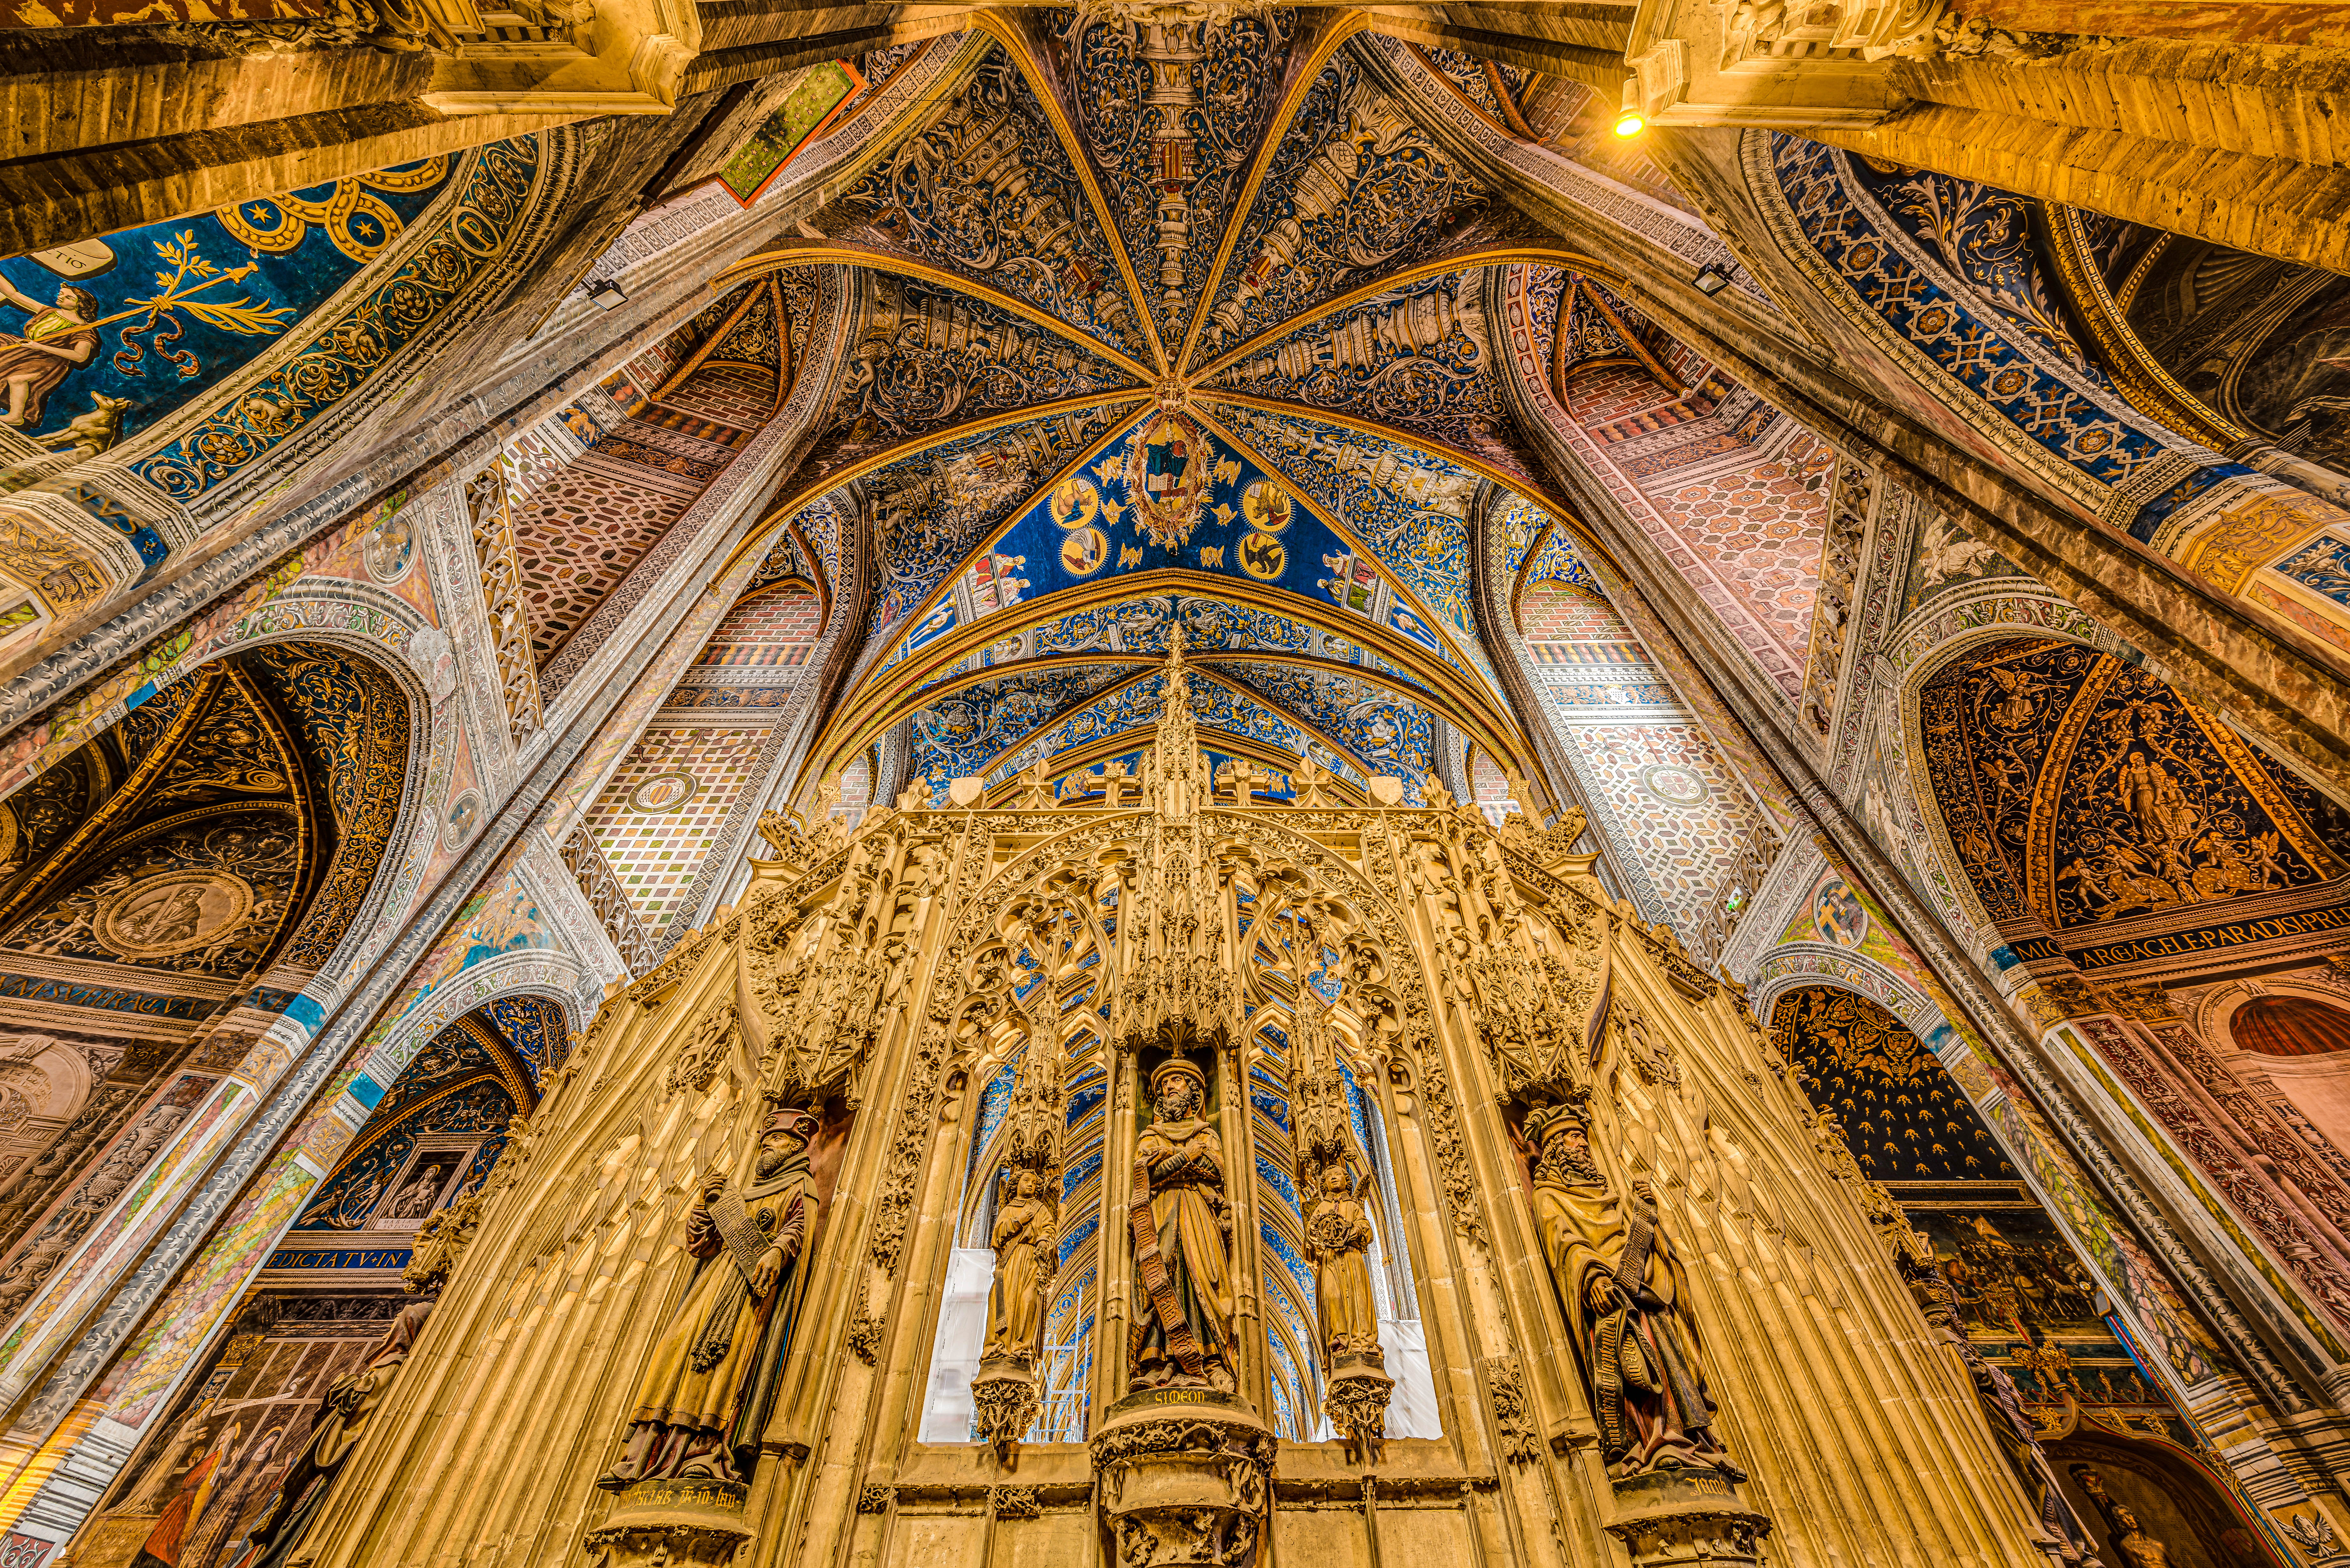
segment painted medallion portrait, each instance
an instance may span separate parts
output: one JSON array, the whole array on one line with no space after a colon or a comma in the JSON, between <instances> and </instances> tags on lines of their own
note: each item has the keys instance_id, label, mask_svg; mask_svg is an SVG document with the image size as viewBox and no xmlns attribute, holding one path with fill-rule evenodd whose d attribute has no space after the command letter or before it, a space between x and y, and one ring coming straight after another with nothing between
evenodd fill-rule
<instances>
[{"instance_id":1,"label":"painted medallion portrait","mask_svg":"<svg viewBox=\"0 0 2350 1568\"><path fill-rule=\"evenodd\" d=\"M369 575L379 583L389 586L403 579L412 565L415 539L413 527L401 511L394 510L385 514L365 536L362 546L364 564Z\"/></svg>"},{"instance_id":2,"label":"painted medallion portrait","mask_svg":"<svg viewBox=\"0 0 2350 1568\"><path fill-rule=\"evenodd\" d=\"M1820 887L1814 900L1813 921L1821 940L1849 948L1858 948L1867 936L1869 919L1867 912L1850 887L1840 878L1832 878Z\"/></svg>"},{"instance_id":3,"label":"painted medallion portrait","mask_svg":"<svg viewBox=\"0 0 2350 1568\"><path fill-rule=\"evenodd\" d=\"M1072 475L1064 479L1053 491L1049 503L1050 514L1056 524L1065 529L1080 529L1092 523L1100 512L1100 497L1093 483L1080 475Z\"/></svg>"},{"instance_id":4,"label":"painted medallion portrait","mask_svg":"<svg viewBox=\"0 0 2350 1568\"><path fill-rule=\"evenodd\" d=\"M254 905L254 891L248 883L228 872L182 870L142 878L99 905L94 920L95 935L102 946L126 959L160 958L184 952L221 940L242 921Z\"/></svg>"},{"instance_id":5,"label":"painted medallion portrait","mask_svg":"<svg viewBox=\"0 0 2350 1568\"><path fill-rule=\"evenodd\" d=\"M1272 580L1278 577L1286 566L1286 556L1284 545L1269 534L1253 532L1243 537L1236 546L1235 556L1240 566L1251 576L1263 580Z\"/></svg>"}]
</instances>

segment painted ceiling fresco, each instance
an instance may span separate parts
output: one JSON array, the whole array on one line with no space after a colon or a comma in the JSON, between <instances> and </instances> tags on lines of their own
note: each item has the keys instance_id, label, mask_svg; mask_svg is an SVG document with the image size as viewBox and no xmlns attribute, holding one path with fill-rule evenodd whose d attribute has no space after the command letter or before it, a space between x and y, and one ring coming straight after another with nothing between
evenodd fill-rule
<instances>
[{"instance_id":1,"label":"painted ceiling fresco","mask_svg":"<svg viewBox=\"0 0 2350 1568\"><path fill-rule=\"evenodd\" d=\"M1937 672L1920 694L1927 777L1956 853L1969 868L1983 907L2025 957L2054 957L2055 942L2022 934L2035 919L2084 967L2126 960L2129 941L2154 929L2203 949L2262 940L2264 922L2244 918L2342 905L2350 821L2314 791L2269 768L2223 721L2183 702L2155 677L2110 655L2070 642L2021 639L1995 643Z\"/></svg>"},{"instance_id":2,"label":"painted ceiling fresco","mask_svg":"<svg viewBox=\"0 0 2350 1568\"><path fill-rule=\"evenodd\" d=\"M20 383L12 378L1 421L39 439L95 410L114 413L119 435L132 435L218 383L299 322L397 240L448 185L452 160L443 156L0 262L0 309L19 314L7 323L29 346L4 352L41 372Z\"/></svg>"},{"instance_id":3,"label":"painted ceiling fresco","mask_svg":"<svg viewBox=\"0 0 2350 1568\"><path fill-rule=\"evenodd\" d=\"M759 541L770 576L791 573L857 519L872 543L860 665L818 748L817 767L839 767L899 726L913 750L911 776L943 783L1099 749L1158 723L1153 667L1179 625L1202 670L1199 721L1262 757L1307 759L1339 779L1398 778L1416 796L1445 742L1438 713L1485 758L1530 757L1477 628L1469 545L1482 509L1510 514L1525 538L1510 563L1565 531L1514 424L1497 306L1503 266L1554 250L1414 110L1454 67L1502 120L1572 114L1523 75L1338 40L1313 10L1144 22L1040 8L963 45L954 78L907 130L775 250L736 265L721 287L785 268L841 267L857 310L847 362L810 458L775 515L799 545ZM839 594L830 558L807 562Z\"/></svg>"},{"instance_id":4,"label":"painted ceiling fresco","mask_svg":"<svg viewBox=\"0 0 2350 1568\"><path fill-rule=\"evenodd\" d=\"M1989 1130L1939 1058L1895 1016L1867 998L1823 986L1790 992L1773 1008L1773 1042L1795 1073L1807 1099L1821 1112L1836 1119L1865 1172L1874 1180L1900 1183L1931 1180L1989 1181L2016 1176Z\"/></svg>"}]
</instances>

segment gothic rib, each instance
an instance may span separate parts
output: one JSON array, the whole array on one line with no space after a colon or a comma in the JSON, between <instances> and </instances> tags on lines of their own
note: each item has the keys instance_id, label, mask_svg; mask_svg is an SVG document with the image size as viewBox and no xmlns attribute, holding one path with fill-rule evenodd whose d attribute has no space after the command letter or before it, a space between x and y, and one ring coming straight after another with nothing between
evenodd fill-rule
<instances>
[{"instance_id":1,"label":"gothic rib","mask_svg":"<svg viewBox=\"0 0 2350 1568\"><path fill-rule=\"evenodd\" d=\"M1613 279L1615 271L1583 253L1548 244L1519 243L1490 245L1436 257L1381 275L1378 279L1333 296L1271 326L1188 376L1193 385L1204 384L1244 358L1330 316L1430 277L1484 270L1500 265L1529 264L1558 265L1589 275Z\"/></svg>"},{"instance_id":2,"label":"gothic rib","mask_svg":"<svg viewBox=\"0 0 2350 1568\"><path fill-rule=\"evenodd\" d=\"M857 746L868 743L906 711L901 705L926 681L1008 633L1126 597L1164 593L1201 598L1221 598L1282 615L1366 648L1406 670L1429 670L1423 685L1451 721L1498 756L1507 755L1523 766L1534 753L1516 721L1472 673L1455 669L1389 628L1360 618L1324 615L1316 600L1187 568L1160 568L1091 582L1022 604L1031 612L1022 617L991 616L954 628L921 650L882 671L868 674L831 719L809 753L810 762L850 754L844 735L855 734ZM1007 674L1030 666L1015 664L995 668ZM1233 657L1257 657L1235 650Z\"/></svg>"},{"instance_id":3,"label":"gothic rib","mask_svg":"<svg viewBox=\"0 0 2350 1568\"><path fill-rule=\"evenodd\" d=\"M1546 521L1537 531L1528 545L1508 590L1507 606L1513 629L1523 636L1523 629L1519 623L1520 600L1541 553L1557 526L1555 521Z\"/></svg>"},{"instance_id":4,"label":"gothic rib","mask_svg":"<svg viewBox=\"0 0 2350 1568\"><path fill-rule=\"evenodd\" d=\"M1257 446L1238 437L1230 428L1201 409L1194 409L1200 419L1216 434L1267 473L1281 477L1293 492L1294 499L1355 551L1358 557L1371 565L1424 624L1438 631L1454 652L1468 662L1468 649L1462 646L1461 630L1446 618L1436 615L1419 592L1404 580L1336 514L1326 509L1286 477L1285 468L1270 461ZM1403 444L1420 450L1421 443L1407 441Z\"/></svg>"},{"instance_id":5,"label":"gothic rib","mask_svg":"<svg viewBox=\"0 0 2350 1568\"><path fill-rule=\"evenodd\" d=\"M1293 77L1256 149L1248 175L1235 199L1201 294L1196 300L1176 364L1186 383L1197 383L1202 377L1188 369L1220 289L1240 234L1262 189L1264 176L1302 103L1331 57L1352 37L1369 26L1365 13L1348 10L1328 26L1301 65L1295 67Z\"/></svg>"},{"instance_id":6,"label":"gothic rib","mask_svg":"<svg viewBox=\"0 0 2350 1568\"><path fill-rule=\"evenodd\" d=\"M480 1022L474 1013L461 1016L456 1025L482 1047L515 1103L516 1115L527 1115L536 1108L539 1095L532 1085L525 1067L497 1031Z\"/></svg>"},{"instance_id":7,"label":"gothic rib","mask_svg":"<svg viewBox=\"0 0 2350 1568\"><path fill-rule=\"evenodd\" d=\"M993 549L1065 476L1076 471L1127 433L1127 426L1117 421L1102 438L1084 448L954 563L941 581L893 625L916 626L976 562ZM1394 592L1465 661L1468 656L1457 629L1432 610L1419 594L1399 576L1341 520L1302 493L1297 500L1375 568ZM1284 470L1202 410L1194 410L1214 433L1270 474L1281 475ZM1388 432L1387 438L1403 440L1403 444L1424 450L1423 443ZM1374 426L1361 433L1381 434Z\"/></svg>"},{"instance_id":8,"label":"gothic rib","mask_svg":"<svg viewBox=\"0 0 2350 1568\"><path fill-rule=\"evenodd\" d=\"M873 246L830 239L794 241L733 263L714 277L709 286L721 296L745 278L821 263L843 265L916 277L1018 316L1056 335L1092 357L1108 362L1146 387L1159 378L1126 353L1083 333L1047 312L961 273L913 256Z\"/></svg>"},{"instance_id":9,"label":"gothic rib","mask_svg":"<svg viewBox=\"0 0 2350 1568\"><path fill-rule=\"evenodd\" d=\"M1079 448L1040 485L1033 489L992 529L957 559L940 582L890 625L894 628L918 628L921 619L951 591L962 576L1022 522L1041 501L1064 480L1107 450L1128 431L1128 416L1113 417L1105 434Z\"/></svg>"},{"instance_id":10,"label":"gothic rib","mask_svg":"<svg viewBox=\"0 0 2350 1568\"><path fill-rule=\"evenodd\" d=\"M1016 27L990 9L974 16L975 26L997 40L1038 99L1084 191L1127 290L1129 304L1137 313L1159 368L1156 373L1142 376L1147 382L1163 378L1170 374L1169 360L1146 296L1125 248L1122 234L1102 192L1087 150L1079 140L1052 80L1030 51L1025 27Z\"/></svg>"},{"instance_id":11,"label":"gothic rib","mask_svg":"<svg viewBox=\"0 0 2350 1568\"><path fill-rule=\"evenodd\" d=\"M1521 495L1542 509L1575 537L1579 552L1620 572L1614 556L1590 532L1574 509L1530 478L1510 472L1482 458L1422 434L1352 414L1215 389L1201 389L1194 394L1199 403L1231 405L1273 415L1315 421L1396 443L1444 461ZM1217 421L1203 414L1223 434L1227 434ZM1279 472L1279 468L1266 465L1268 472Z\"/></svg>"},{"instance_id":12,"label":"gothic rib","mask_svg":"<svg viewBox=\"0 0 2350 1568\"><path fill-rule=\"evenodd\" d=\"M1067 398L991 415L910 439L842 466L772 506L715 571L712 578L722 576L754 550L771 546L776 528L793 521L809 506L844 486L904 459L972 435L982 434L1066 413L1101 408L1132 410L1148 403L1149 394L1139 389L1128 389L1099 395ZM1051 487L1050 483L1032 493L1023 511ZM1123 413L1112 414L1112 423L1121 422Z\"/></svg>"},{"instance_id":13,"label":"gothic rib","mask_svg":"<svg viewBox=\"0 0 2350 1568\"><path fill-rule=\"evenodd\" d=\"M112 822L141 798L169 763L211 705L228 670L225 665L205 665L192 674L197 689L150 748L149 752L117 788L71 835L51 850L40 867L0 907L0 930L7 930L40 892L55 881Z\"/></svg>"},{"instance_id":14,"label":"gothic rib","mask_svg":"<svg viewBox=\"0 0 2350 1568\"><path fill-rule=\"evenodd\" d=\"M1409 676L1283 649L1204 649L1191 647L1186 656L1192 667L1255 662L1349 676L1381 686L1403 699L1420 703L1435 703L1440 700L1429 689ZM973 687L1014 675L1089 666L1139 664L1164 665L1164 656L1157 653L1083 651L1044 655L1008 664L984 667L915 689L908 695L928 701L944 700Z\"/></svg>"},{"instance_id":15,"label":"gothic rib","mask_svg":"<svg viewBox=\"0 0 2350 1568\"><path fill-rule=\"evenodd\" d=\"M1134 686L1163 668L1163 658L1139 655L1133 672L1106 687L1062 705L1017 741L991 754L977 772L983 777L1053 726ZM1191 673L1211 680L1246 701L1268 710L1295 725L1338 756L1346 757L1367 777L1380 772L1347 745L1335 739L1311 720L1280 700L1255 690L1201 663L1192 663ZM978 679L1006 678L1037 668L1034 663L997 667L981 673ZM947 694L933 690L919 691L924 707ZM880 727L897 722L894 716Z\"/></svg>"},{"instance_id":16,"label":"gothic rib","mask_svg":"<svg viewBox=\"0 0 2350 1568\"><path fill-rule=\"evenodd\" d=\"M761 288L747 289L742 301L699 344L683 365L662 380L646 400L656 405L699 370L763 296ZM764 292L771 302L779 340L788 354L788 319L775 273L768 274ZM782 398L789 369L788 364L778 366L778 400Z\"/></svg>"}]
</instances>

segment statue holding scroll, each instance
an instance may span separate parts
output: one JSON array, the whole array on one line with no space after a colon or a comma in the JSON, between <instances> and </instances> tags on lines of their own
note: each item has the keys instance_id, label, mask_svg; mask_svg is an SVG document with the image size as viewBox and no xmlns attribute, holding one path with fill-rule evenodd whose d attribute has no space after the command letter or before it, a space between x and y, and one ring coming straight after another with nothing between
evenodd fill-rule
<instances>
[{"instance_id":1,"label":"statue holding scroll","mask_svg":"<svg viewBox=\"0 0 2350 1568\"><path fill-rule=\"evenodd\" d=\"M1221 1138L1215 1127L1201 1116L1207 1082L1199 1066L1179 1056L1158 1066L1151 1078L1155 1119L1138 1137L1129 1222L1137 1265L1129 1357L1135 1387L1206 1386L1229 1395L1237 1386L1229 1256L1232 1226Z\"/></svg>"},{"instance_id":2,"label":"statue holding scroll","mask_svg":"<svg viewBox=\"0 0 2350 1568\"><path fill-rule=\"evenodd\" d=\"M598 1483L614 1490L656 1478L739 1482L735 1452L756 1448L764 1417L764 1388L772 1383L790 1331L800 1272L793 1268L806 1240L815 1207L807 1149L817 1123L806 1110L773 1109L764 1120L752 1180L738 1191L722 1172L710 1178L685 1220L684 1247L702 1263L677 1314L662 1334L637 1386L622 1454Z\"/></svg>"},{"instance_id":3,"label":"statue holding scroll","mask_svg":"<svg viewBox=\"0 0 2350 1568\"><path fill-rule=\"evenodd\" d=\"M1534 1176L1534 1212L1543 1247L1583 1357L1604 1459L1617 1480L1676 1467L1715 1469L1733 1480L1744 1480L1711 1428L1715 1410L1699 1363L1694 1331L1686 1315L1681 1271L1647 1183L1636 1181L1628 1197L1619 1199L1592 1159L1586 1114L1577 1103L1540 1107L1526 1117L1526 1131L1540 1151Z\"/></svg>"}]
</instances>

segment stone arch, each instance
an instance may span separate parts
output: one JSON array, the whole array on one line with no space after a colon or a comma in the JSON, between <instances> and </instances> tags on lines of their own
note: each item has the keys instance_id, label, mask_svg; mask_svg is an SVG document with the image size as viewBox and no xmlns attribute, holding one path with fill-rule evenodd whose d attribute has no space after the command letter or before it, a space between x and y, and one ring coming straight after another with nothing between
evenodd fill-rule
<instances>
[{"instance_id":1,"label":"stone arch","mask_svg":"<svg viewBox=\"0 0 2350 1568\"><path fill-rule=\"evenodd\" d=\"M1979 597L1960 595L1934 602L1901 623L1888 638L1887 657L1899 682L1877 722L1893 726L1892 744L1883 749L1896 770L1887 807L1908 819L1890 842L1915 844L1912 882L1979 959L1990 963L2000 939L1951 840L1944 815L1926 774L1920 712L1922 693L1929 681L1958 659L1993 642L2025 638L2068 641L2107 654L2124 650L2120 641L2064 601L2045 594L2018 593L2004 586Z\"/></svg>"},{"instance_id":2,"label":"stone arch","mask_svg":"<svg viewBox=\"0 0 2350 1568\"><path fill-rule=\"evenodd\" d=\"M1938 1002L1905 977L1867 955L1832 943L1804 941L1775 946L1764 955L1751 983L1750 1006L1757 1018L1768 1022L1778 1000L1792 990L1826 983L1882 1005L1929 1044L1950 1027Z\"/></svg>"},{"instance_id":3,"label":"stone arch","mask_svg":"<svg viewBox=\"0 0 2350 1568\"><path fill-rule=\"evenodd\" d=\"M555 1001L562 1009L565 1024L575 1042L584 1036L600 1002L600 988L584 963L558 949L528 949L497 955L466 970L446 988L421 999L410 1012L392 1022L376 1043L355 1053L355 1066L378 1085L390 1085L433 1036L466 1014L508 997L536 996Z\"/></svg>"}]
</instances>

